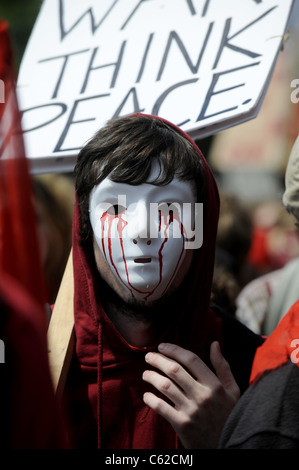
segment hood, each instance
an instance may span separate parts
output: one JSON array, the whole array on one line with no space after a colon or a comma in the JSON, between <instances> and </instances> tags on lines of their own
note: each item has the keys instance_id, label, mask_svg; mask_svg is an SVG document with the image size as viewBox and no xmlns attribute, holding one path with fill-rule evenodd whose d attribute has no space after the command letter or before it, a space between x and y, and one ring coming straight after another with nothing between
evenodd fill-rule
<instances>
[{"instance_id":1,"label":"hood","mask_svg":"<svg viewBox=\"0 0 299 470\"><path fill-rule=\"evenodd\" d=\"M113 382L113 391L110 387L110 398L113 393L119 398L115 389L119 387L123 392L125 383L129 389L131 379L134 387L134 395L145 391L146 386L141 379L142 371L145 367L144 350L131 347L118 332L106 314L103 305L103 300L108 288L96 270L92 248L84 250L80 244L80 216L78 206L75 203L73 225L73 255L75 294L74 302L76 343L76 357L81 368L95 368L97 373L97 408L94 412L98 425L98 446L110 446L102 441L103 413L107 414L109 398L104 388L109 381ZM206 360L211 342L216 339L221 342L221 322L209 308L214 264L215 248L219 208L219 198L217 186L209 166L193 140L180 129L168 122L168 124L186 137L195 148L202 163L206 180L207 192L203 217L203 243L200 249L195 250L191 267L186 277L176 293L173 300L164 305L165 309L175 309L176 313L159 341L149 349L155 350L161 340L175 343L194 352ZM149 416L153 410L143 409L142 396L133 399L137 401L142 414ZM113 445L124 447L130 443L117 443ZM144 417L139 419L144 422Z\"/></svg>"}]
</instances>

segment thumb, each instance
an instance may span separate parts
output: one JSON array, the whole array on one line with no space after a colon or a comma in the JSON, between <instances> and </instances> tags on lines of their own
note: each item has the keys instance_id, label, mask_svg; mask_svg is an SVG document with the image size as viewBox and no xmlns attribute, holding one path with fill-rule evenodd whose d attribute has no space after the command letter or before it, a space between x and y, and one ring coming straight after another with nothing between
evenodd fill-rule
<instances>
[{"instance_id":1,"label":"thumb","mask_svg":"<svg viewBox=\"0 0 299 470\"><path fill-rule=\"evenodd\" d=\"M231 371L230 365L224 357L221 352L219 342L215 341L211 344L210 355L211 362L215 370L217 376L226 391L230 393L237 399L238 399L240 395L240 391L238 386Z\"/></svg>"}]
</instances>

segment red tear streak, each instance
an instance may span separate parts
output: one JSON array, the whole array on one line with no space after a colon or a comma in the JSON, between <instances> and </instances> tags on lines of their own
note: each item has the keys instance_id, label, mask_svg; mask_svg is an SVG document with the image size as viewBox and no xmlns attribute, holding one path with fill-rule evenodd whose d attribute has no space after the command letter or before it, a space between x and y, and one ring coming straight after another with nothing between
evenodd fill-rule
<instances>
[{"instance_id":1,"label":"red tear streak","mask_svg":"<svg viewBox=\"0 0 299 470\"><path fill-rule=\"evenodd\" d=\"M146 301L156 290L162 282L163 258L162 252L166 242L168 241L167 231L175 218L181 227L181 234L183 238L183 243L181 252L179 258L172 276L164 290L162 296L166 292L176 273L183 254L184 248L185 236L184 234L185 230L177 214L174 215L172 211L170 214L163 214L165 227L164 230L164 239L159 250L159 281L152 291L146 292L140 290L131 285L124 251L122 233L128 222L121 218L122 214L116 215L111 215L106 212L105 211L101 217L102 243L102 247L105 258L107 258L104 242L104 233L106 220L108 223L108 245L110 260L120 281L127 287L120 275L113 261L112 255L111 236L112 224L115 219L118 218L117 227L125 268L128 285L135 291L141 294L145 294ZM159 211L159 232L161 232L161 226L162 216L161 211ZM131 289L129 289L133 297L135 297ZM167 219L169 215L169 221Z\"/></svg>"},{"instance_id":2,"label":"red tear streak","mask_svg":"<svg viewBox=\"0 0 299 470\"><path fill-rule=\"evenodd\" d=\"M111 215L106 212L105 211L101 217L102 241L102 245L104 254L107 260L104 243L104 234L105 224L108 220L108 247L110 259L113 266L118 277L125 287L127 287L120 275L114 263L112 255L111 236L112 224L115 219L118 218L117 228L120 240L125 267L127 278L128 280L128 275L127 264L125 259L123 246L122 233L124 229L127 224L128 223L119 216ZM129 289L133 297L134 297L133 292Z\"/></svg>"}]
</instances>

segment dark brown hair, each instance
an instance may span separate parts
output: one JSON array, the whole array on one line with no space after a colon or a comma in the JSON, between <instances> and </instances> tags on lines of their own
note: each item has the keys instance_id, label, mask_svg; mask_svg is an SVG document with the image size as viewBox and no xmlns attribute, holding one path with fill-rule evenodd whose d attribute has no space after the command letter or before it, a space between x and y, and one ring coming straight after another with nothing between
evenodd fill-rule
<instances>
[{"instance_id":1,"label":"dark brown hair","mask_svg":"<svg viewBox=\"0 0 299 470\"><path fill-rule=\"evenodd\" d=\"M81 220L81 242L87 241L92 234L89 218L89 196L92 189L108 176L112 181L136 185L142 184L148 180L153 162L157 161L160 166L160 174L150 183L157 185L167 185L176 175L179 179L195 181L198 201L203 202L205 191L205 180L199 155L194 145L178 131L159 118L137 114L112 120L97 132L94 137L80 150L75 168L77 200L79 205Z\"/></svg>"}]
</instances>

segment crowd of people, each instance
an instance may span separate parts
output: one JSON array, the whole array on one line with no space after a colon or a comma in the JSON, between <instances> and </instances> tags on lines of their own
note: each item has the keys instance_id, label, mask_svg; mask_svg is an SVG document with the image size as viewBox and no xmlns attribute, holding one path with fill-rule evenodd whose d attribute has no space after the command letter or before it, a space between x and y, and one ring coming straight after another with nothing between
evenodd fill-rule
<instances>
[{"instance_id":1,"label":"crowd of people","mask_svg":"<svg viewBox=\"0 0 299 470\"><path fill-rule=\"evenodd\" d=\"M284 182L282 194L248 202L219 181L206 147L206 138L195 142L177 126L165 119L140 113L113 119L107 123L81 148L72 174L44 174L32 176L32 205L34 220L21 213L29 207L27 176L19 172L14 182L12 169L3 162L2 144L19 136L19 129L7 137L1 119L14 87L11 74L13 58L5 23L0 17L0 80L5 86L5 103L0 99L0 413L0 449L103 449L103 455L122 455L121 451L147 449L160 454L179 455L182 450L213 449L218 452L230 449L299 449L299 412L296 393L299 378L299 136L285 156L285 172L279 175ZM284 87L298 99L297 85L282 84L282 76L298 72L296 38L285 43L298 27L299 0L295 0L281 48L294 50L294 56L277 69L278 87L264 102L276 101L275 92ZM22 27L15 39L18 62L25 44L26 11L39 12L41 2L6 2L2 9ZM268 124L290 142L298 132L298 100L289 124L277 98L277 121ZM245 29L222 38L222 49L239 57L236 36ZM260 155L252 137L253 146L241 143L254 162ZM29 270L34 265L33 282L24 283L24 265ZM31 236L28 256L21 259L20 254ZM256 11L267 2L254 0ZM194 2L187 1L191 14ZM19 202L23 191L25 204ZM18 263L23 266L18 277ZM14 268L5 271L9 262ZM63 2L58 2L62 14Z\"/></svg>"},{"instance_id":2,"label":"crowd of people","mask_svg":"<svg viewBox=\"0 0 299 470\"><path fill-rule=\"evenodd\" d=\"M139 113L111 119L80 149L73 174L45 174L32 176L32 203L34 227L30 225L29 216L16 221L17 230L10 234L14 221L29 204L11 214L10 201L16 208L22 185L3 162L1 145L21 135L13 131L7 138L1 126L5 106L1 101L0 109L0 376L0 449L87 449L122 450L157 449L161 452L206 449L295 449L299 447L299 424L296 394L299 373L299 135L286 159L284 192L275 198L251 204L220 186L208 156L202 154L200 140L196 143L176 125L160 117ZM14 246L26 231L29 236L36 234L37 257L32 250L24 263L36 265L35 278L40 263L40 284L46 291L32 294L14 273L22 248ZM7 96L11 96L11 52L8 47L7 24L0 19L0 70ZM10 261L15 266L9 273L5 269Z\"/></svg>"},{"instance_id":3,"label":"crowd of people","mask_svg":"<svg viewBox=\"0 0 299 470\"><path fill-rule=\"evenodd\" d=\"M75 340L69 352L70 356L63 392L52 415L50 432L33 444L16 434L11 442L6 438L4 446L14 447L136 449L294 448L299 446L299 428L296 411L296 384L299 377L296 352L299 344L297 271L299 246L294 222L298 219L298 141L294 144L286 174L286 190L280 203L272 203L268 225L260 214L265 207L249 208L235 196L219 191L211 168L198 147L188 135L171 123L155 116L136 114L109 121L80 151L73 176L45 175L34 178L36 222L43 269L47 287L48 323L60 288L63 284L63 272L71 252L74 296L72 307ZM7 336L7 380L12 382L4 398L12 405L9 393L15 385L9 366L22 367L23 363L17 356L10 362L13 333L2 329ZM9 413L10 427L23 418ZM50 403L56 400L45 380ZM39 433L32 422L32 437ZM63 325L65 311L59 311ZM13 321L8 328L17 328Z\"/></svg>"},{"instance_id":4,"label":"crowd of people","mask_svg":"<svg viewBox=\"0 0 299 470\"><path fill-rule=\"evenodd\" d=\"M257 350L252 368L250 380L250 386L236 405L224 427L219 444L219 448L246 449L293 449L298 448L299 437L298 414L296 399L298 375L298 318L298 311L299 305L295 287L297 274L295 260L280 269L274 291L271 292L269 306L264 323L268 326L269 332L263 345ZM296 138L288 163L285 178L285 191L283 195L283 204L298 224L298 177L299 137ZM272 297L276 297L276 304L272 310ZM294 269L289 277L290 264Z\"/></svg>"}]
</instances>

